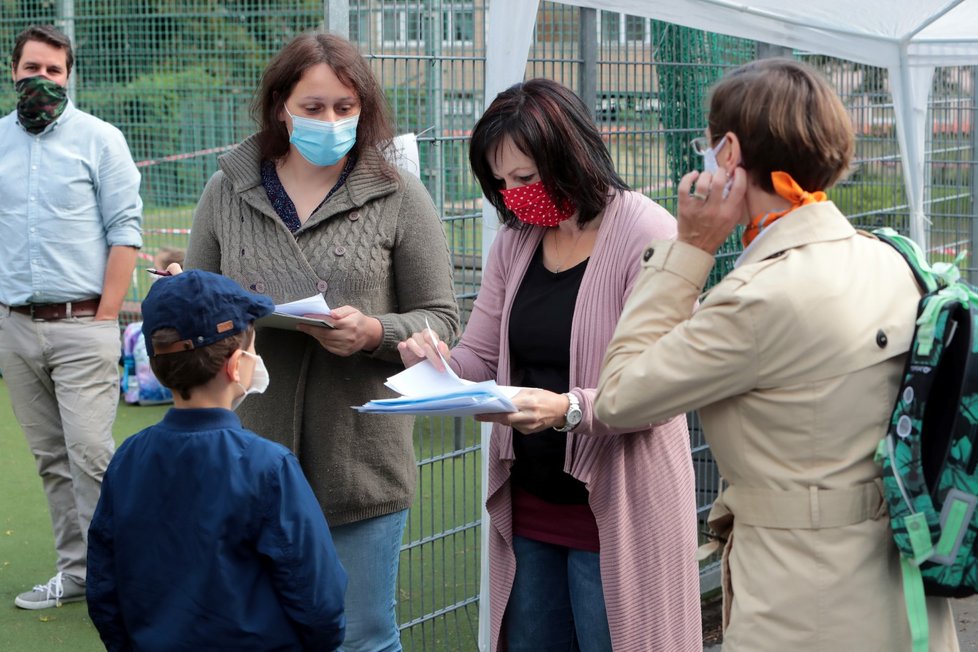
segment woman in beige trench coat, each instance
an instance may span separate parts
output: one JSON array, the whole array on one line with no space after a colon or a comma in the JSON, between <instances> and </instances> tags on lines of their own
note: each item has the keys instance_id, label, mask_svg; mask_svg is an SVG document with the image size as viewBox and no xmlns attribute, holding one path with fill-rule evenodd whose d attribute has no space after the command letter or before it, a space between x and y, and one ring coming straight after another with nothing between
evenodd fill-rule
<instances>
[{"instance_id":1,"label":"woman in beige trench coat","mask_svg":"<svg viewBox=\"0 0 978 652\"><path fill-rule=\"evenodd\" d=\"M596 399L597 418L618 428L653 422L699 408L705 434L728 486L714 505L710 524L725 542L723 555L725 652L804 651L855 652L911 650L897 551L892 542L874 454L893 405L912 334L919 292L909 268L894 249L855 229L823 192L844 174L853 154L853 132L846 110L829 84L808 66L785 58L750 63L729 73L712 91L707 134L697 145L706 158L705 172L686 174L680 185L678 239L651 243L644 255L643 269L607 351ZM714 254L738 223L745 225L745 249L734 269L695 306L714 263ZM948 601L930 598L930 650L958 650Z\"/></svg>"}]
</instances>

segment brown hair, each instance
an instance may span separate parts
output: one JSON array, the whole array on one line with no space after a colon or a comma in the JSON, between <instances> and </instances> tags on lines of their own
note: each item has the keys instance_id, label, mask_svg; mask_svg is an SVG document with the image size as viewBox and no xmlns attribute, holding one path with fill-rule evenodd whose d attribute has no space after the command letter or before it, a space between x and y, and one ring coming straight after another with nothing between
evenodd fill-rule
<instances>
[{"instance_id":1,"label":"brown hair","mask_svg":"<svg viewBox=\"0 0 978 652\"><path fill-rule=\"evenodd\" d=\"M70 39L61 31L50 25L31 25L17 35L12 55L12 68L16 70L27 42L32 41L37 41L45 43L53 47L64 50L66 54L66 73L70 74L74 61L73 51Z\"/></svg>"},{"instance_id":2,"label":"brown hair","mask_svg":"<svg viewBox=\"0 0 978 652\"><path fill-rule=\"evenodd\" d=\"M269 63L263 73L258 91L252 103L252 116L260 128L257 137L262 158L272 160L285 156L289 150L289 136L286 126L278 117L285 102L307 69L321 63L327 64L343 84L355 90L361 105L355 144L352 153L358 153L368 148L386 149L391 146L394 135L394 128L386 98L366 61L352 43L338 35L320 32L310 32L298 36L288 43ZM386 173L393 177L396 173L393 167L388 165Z\"/></svg>"},{"instance_id":3,"label":"brown hair","mask_svg":"<svg viewBox=\"0 0 978 652\"><path fill-rule=\"evenodd\" d=\"M183 265L185 257L186 250L182 248L170 246L161 246L154 258L154 266L158 269L165 270L170 264L175 263Z\"/></svg>"},{"instance_id":4,"label":"brown hair","mask_svg":"<svg viewBox=\"0 0 978 652\"><path fill-rule=\"evenodd\" d=\"M854 154L854 133L851 120L840 98L825 78L809 65L790 59L772 58L752 62L732 70L712 88L708 123L713 146L728 132L736 134L740 142L742 155L741 164L754 182L767 192L774 192L770 174L779 170L789 173L804 190L811 192L829 188L844 175Z\"/></svg>"},{"instance_id":5,"label":"brown hair","mask_svg":"<svg viewBox=\"0 0 978 652\"><path fill-rule=\"evenodd\" d=\"M473 128L469 151L470 164L486 197L497 210L503 223L510 227L521 228L523 223L505 207L500 191L501 183L493 174L489 160L506 136L510 137L517 148L533 160L545 188L558 205L569 202L576 206L578 213L578 225L583 225L598 216L608 204L610 191L625 191L629 188L616 172L610 155L584 102L569 89L552 80L537 78L513 86L499 93Z\"/></svg>"},{"instance_id":6,"label":"brown hair","mask_svg":"<svg viewBox=\"0 0 978 652\"><path fill-rule=\"evenodd\" d=\"M234 334L201 348L150 357L150 367L162 385L177 393L185 400L189 400L193 389L209 382L217 375L230 356L238 349L246 349L250 346L255 334L254 325L249 325L246 331ZM160 328L152 333L152 343L154 351L183 339L174 328Z\"/></svg>"}]
</instances>

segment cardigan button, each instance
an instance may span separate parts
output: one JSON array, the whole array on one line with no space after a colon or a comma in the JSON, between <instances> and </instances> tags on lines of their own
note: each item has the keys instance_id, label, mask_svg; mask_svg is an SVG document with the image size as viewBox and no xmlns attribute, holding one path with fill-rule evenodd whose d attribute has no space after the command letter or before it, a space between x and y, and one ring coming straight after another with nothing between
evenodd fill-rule
<instances>
[{"instance_id":1,"label":"cardigan button","mask_svg":"<svg viewBox=\"0 0 978 652\"><path fill-rule=\"evenodd\" d=\"M644 262L648 262L654 254L654 248L650 247L644 251L643 256L643 260Z\"/></svg>"},{"instance_id":2,"label":"cardigan button","mask_svg":"<svg viewBox=\"0 0 978 652\"><path fill-rule=\"evenodd\" d=\"M357 211L352 211L347 216L350 221L354 221L354 222L360 219L360 213Z\"/></svg>"},{"instance_id":3,"label":"cardigan button","mask_svg":"<svg viewBox=\"0 0 978 652\"><path fill-rule=\"evenodd\" d=\"M888 338L885 332L881 328L876 335L876 343L878 347L882 349L886 347L888 343Z\"/></svg>"},{"instance_id":4,"label":"cardigan button","mask_svg":"<svg viewBox=\"0 0 978 652\"><path fill-rule=\"evenodd\" d=\"M329 287L327 282L323 280L319 280L317 283L317 289L320 293L324 293L328 290L328 286Z\"/></svg>"},{"instance_id":5,"label":"cardigan button","mask_svg":"<svg viewBox=\"0 0 978 652\"><path fill-rule=\"evenodd\" d=\"M259 281L253 286L256 292L260 293L264 293L266 288L265 284L264 283Z\"/></svg>"},{"instance_id":6,"label":"cardigan button","mask_svg":"<svg viewBox=\"0 0 978 652\"><path fill-rule=\"evenodd\" d=\"M341 245L339 245L334 248L334 252L336 256L341 256L345 255L346 251L345 247Z\"/></svg>"}]
</instances>

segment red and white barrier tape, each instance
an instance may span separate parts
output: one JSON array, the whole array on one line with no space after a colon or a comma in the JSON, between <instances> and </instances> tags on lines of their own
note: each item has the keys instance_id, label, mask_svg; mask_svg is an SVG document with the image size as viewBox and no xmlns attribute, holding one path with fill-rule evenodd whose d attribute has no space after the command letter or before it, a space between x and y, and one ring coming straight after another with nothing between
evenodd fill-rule
<instances>
[{"instance_id":1,"label":"red and white barrier tape","mask_svg":"<svg viewBox=\"0 0 978 652\"><path fill-rule=\"evenodd\" d=\"M136 162L136 167L146 167L161 164L167 162L179 161L206 155L224 152L232 149L235 145L230 145L204 149L196 151L166 156L159 159L150 159Z\"/></svg>"}]
</instances>

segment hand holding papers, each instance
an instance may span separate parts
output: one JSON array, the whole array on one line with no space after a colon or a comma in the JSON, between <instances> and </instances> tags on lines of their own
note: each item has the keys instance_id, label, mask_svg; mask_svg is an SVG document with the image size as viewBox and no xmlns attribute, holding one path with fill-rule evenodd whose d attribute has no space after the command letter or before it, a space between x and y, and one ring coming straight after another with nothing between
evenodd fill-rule
<instances>
[{"instance_id":1,"label":"hand holding papers","mask_svg":"<svg viewBox=\"0 0 978 652\"><path fill-rule=\"evenodd\" d=\"M439 372L426 360L390 377L385 384L394 391L403 395L398 398L374 400L354 408L361 412L374 413L392 413L447 416L464 416L489 413L509 413L518 411L511 400L522 388L517 387L499 386L493 381L474 383L461 379L446 365L446 371Z\"/></svg>"},{"instance_id":2,"label":"hand holding papers","mask_svg":"<svg viewBox=\"0 0 978 652\"><path fill-rule=\"evenodd\" d=\"M301 323L333 328L333 325L323 319L306 317L302 316L309 314L329 314L331 310L320 293L307 298L275 306L275 312L258 320L257 324L263 326L282 329L295 330L297 325Z\"/></svg>"}]
</instances>

